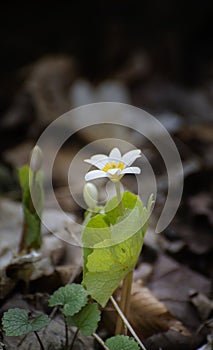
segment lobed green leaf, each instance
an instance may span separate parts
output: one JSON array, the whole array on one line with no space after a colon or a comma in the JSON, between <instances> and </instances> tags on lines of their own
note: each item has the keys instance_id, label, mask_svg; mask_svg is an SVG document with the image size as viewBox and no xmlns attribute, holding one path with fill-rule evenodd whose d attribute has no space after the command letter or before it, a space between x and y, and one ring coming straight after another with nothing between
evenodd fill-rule
<instances>
[{"instance_id":1,"label":"lobed green leaf","mask_svg":"<svg viewBox=\"0 0 213 350\"><path fill-rule=\"evenodd\" d=\"M68 316L72 316L76 313L80 311L87 303L88 297L88 291L85 290L82 285L72 283L74 284L67 285L63 287L61 287L56 291L52 295L49 300L49 306L53 307L59 305L63 306L62 312L63 310L64 315Z\"/></svg>"},{"instance_id":2,"label":"lobed green leaf","mask_svg":"<svg viewBox=\"0 0 213 350\"><path fill-rule=\"evenodd\" d=\"M10 309L6 312L4 314L2 320L3 329L5 332L7 336L18 336L22 335L27 334L34 331L38 331L49 324L50 320L47 315L40 315L37 317L31 320L29 318L29 313L28 311L23 309L16 308L14 309Z\"/></svg>"},{"instance_id":3,"label":"lobed green leaf","mask_svg":"<svg viewBox=\"0 0 213 350\"><path fill-rule=\"evenodd\" d=\"M98 322L100 321L100 317L101 313L98 307L97 303L92 303L87 305L83 308L76 314L72 316L68 316L66 319L69 326L76 326L84 336L89 336L93 334L96 330L98 326Z\"/></svg>"},{"instance_id":4,"label":"lobed green leaf","mask_svg":"<svg viewBox=\"0 0 213 350\"><path fill-rule=\"evenodd\" d=\"M106 340L105 345L111 350L139 350L140 348L138 344L139 343L136 343L134 339L127 336L121 335L117 335Z\"/></svg>"}]
</instances>

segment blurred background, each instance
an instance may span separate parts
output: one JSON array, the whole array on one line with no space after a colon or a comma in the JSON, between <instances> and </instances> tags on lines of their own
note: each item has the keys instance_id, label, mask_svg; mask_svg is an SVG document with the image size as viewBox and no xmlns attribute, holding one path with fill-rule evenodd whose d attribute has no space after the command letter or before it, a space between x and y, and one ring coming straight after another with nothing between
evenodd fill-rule
<instances>
[{"instance_id":1,"label":"blurred background","mask_svg":"<svg viewBox=\"0 0 213 350\"><path fill-rule=\"evenodd\" d=\"M213 6L211 1L193 2L184 2L164 0L160 2L152 1L130 1L117 1L65 2L45 1L42 5L37 1L1 4L1 21L2 25L1 46L1 63L0 67L1 81L0 85L1 113L1 118L14 101L24 83L26 92L30 93L26 86L26 81L42 78L38 73L43 76L43 81L38 81L43 89L49 85L57 85L65 95L76 80L82 79L96 87L107 80L114 80L124 85L130 95L130 102L152 111L170 110L188 117L192 115L205 119L209 118L212 95L213 56L212 37L212 14ZM51 91L42 97L50 98ZM45 77L53 80L44 81ZM39 68L44 70L42 75Z\"/></svg>"},{"instance_id":2,"label":"blurred background","mask_svg":"<svg viewBox=\"0 0 213 350\"><path fill-rule=\"evenodd\" d=\"M160 2L152 1L127 1L58 2L46 1L42 4L33 0L30 4L25 1L1 4L0 16L2 25L0 67L0 142L2 169L2 192L10 190L9 178L4 176L8 171L8 166L13 168L21 165L28 160L30 150L46 126L62 114L74 107L101 101L111 101L128 103L146 110L159 119L173 136L183 159L187 161L186 168L189 173L200 167L211 168L213 162L212 153L213 131L212 127L213 115L213 62L212 23L213 5L211 1L204 1L196 3L164 0ZM123 135L125 140L134 143L137 147L141 146L142 140L131 133L120 131L113 127L108 129L105 137L119 137ZM97 132L88 128L85 132L78 135L73 144L76 149L97 138ZM156 152L148 152L148 158L157 173L162 172L162 161L155 164ZM67 163L71 151L69 148L66 156L61 157L61 163ZM56 179L59 186L64 184L64 179Z\"/></svg>"}]
</instances>

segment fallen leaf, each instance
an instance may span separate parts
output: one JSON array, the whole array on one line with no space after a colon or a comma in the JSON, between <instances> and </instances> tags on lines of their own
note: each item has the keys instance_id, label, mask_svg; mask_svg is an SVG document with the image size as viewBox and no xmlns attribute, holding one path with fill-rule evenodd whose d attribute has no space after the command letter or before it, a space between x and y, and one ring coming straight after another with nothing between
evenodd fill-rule
<instances>
[{"instance_id":1,"label":"fallen leaf","mask_svg":"<svg viewBox=\"0 0 213 350\"><path fill-rule=\"evenodd\" d=\"M156 298L151 291L151 290L143 285L142 281L136 281L138 282L133 282L132 287L130 307L129 321L139 338L143 340L157 333L164 332L171 330L180 333L184 336L190 336L189 332L184 325L171 314L165 305ZM106 315L106 320L103 316L103 321L106 327L113 333L116 320L116 314L111 305L109 303L107 307L104 311L104 315ZM120 295L117 290L116 296Z\"/></svg>"},{"instance_id":2,"label":"fallen leaf","mask_svg":"<svg viewBox=\"0 0 213 350\"><path fill-rule=\"evenodd\" d=\"M131 298L130 315L129 319L131 324L138 335L141 339L145 339L154 334L160 332L164 332L169 330L173 330L182 334L185 336L189 336L190 335L189 331L185 328L183 324L179 321L168 311L167 307L154 296L152 292L148 288L143 286L140 282L135 282L137 283L133 283L132 290Z\"/></svg>"},{"instance_id":3,"label":"fallen leaf","mask_svg":"<svg viewBox=\"0 0 213 350\"><path fill-rule=\"evenodd\" d=\"M192 303L196 308L200 317L202 321L206 321L207 319L210 315L213 310L213 301L209 299L206 295L202 293L198 293L194 290L192 290L191 292L190 290L189 296Z\"/></svg>"},{"instance_id":4,"label":"fallen leaf","mask_svg":"<svg viewBox=\"0 0 213 350\"><path fill-rule=\"evenodd\" d=\"M24 255L17 255L17 248L21 233L22 222L23 218L22 207L20 203L16 203L1 198L0 224L1 228L0 253L0 299L3 299L15 286L19 280L23 280L26 282L35 280L44 276L52 276L55 272L55 268L59 262L67 256L67 260L75 265L77 271L81 257L80 250L73 246L67 247L66 241L69 237L65 228L67 222L64 221L64 217L58 210L45 210L43 216L49 229L49 232L45 226L42 227L42 237L43 241L41 250L37 253L33 253ZM72 215L68 214L69 219L73 219ZM72 226L76 225L75 224L74 220L72 220Z\"/></svg>"},{"instance_id":5,"label":"fallen leaf","mask_svg":"<svg viewBox=\"0 0 213 350\"><path fill-rule=\"evenodd\" d=\"M189 291L192 289L205 294L210 292L211 284L209 279L192 270L187 267L164 255L160 255L155 264L153 273L148 284L148 286L152 291L156 297L164 303L172 314L185 324L184 325L191 331L195 333L200 324L200 320L189 300Z\"/></svg>"}]
</instances>

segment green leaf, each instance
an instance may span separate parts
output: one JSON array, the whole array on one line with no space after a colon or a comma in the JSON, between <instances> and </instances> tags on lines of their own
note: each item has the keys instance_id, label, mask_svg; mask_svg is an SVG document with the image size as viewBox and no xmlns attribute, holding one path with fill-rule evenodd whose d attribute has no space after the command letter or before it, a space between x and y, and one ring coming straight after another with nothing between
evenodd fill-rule
<instances>
[{"instance_id":1,"label":"green leaf","mask_svg":"<svg viewBox=\"0 0 213 350\"><path fill-rule=\"evenodd\" d=\"M19 169L18 173L19 177L19 181L22 189L22 201L24 212L24 218L26 230L25 242L24 243L25 248L30 248L39 249L41 246L41 218L43 207L43 190L41 172L36 173L35 178L34 189L33 194L34 192L34 201L32 202L30 189L31 189L32 172L27 164L26 166Z\"/></svg>"},{"instance_id":2,"label":"green leaf","mask_svg":"<svg viewBox=\"0 0 213 350\"><path fill-rule=\"evenodd\" d=\"M101 313L98 307L97 303L87 304L84 308L83 307L80 311L80 312L70 317L69 315L67 318L67 324L70 326L76 326L81 332L84 336L89 336L93 334L96 330L98 326L98 322L100 321L100 317Z\"/></svg>"},{"instance_id":3,"label":"green leaf","mask_svg":"<svg viewBox=\"0 0 213 350\"><path fill-rule=\"evenodd\" d=\"M104 307L108 300L125 276L129 271L133 270L136 263L141 250L142 244L142 234L139 232L132 237L127 240L116 245L114 241L110 240L106 240L102 243L110 245L107 247L101 248L101 244L97 245L93 252L88 256L88 260L87 267L88 271L85 276L84 283L91 296Z\"/></svg>"},{"instance_id":4,"label":"green leaf","mask_svg":"<svg viewBox=\"0 0 213 350\"><path fill-rule=\"evenodd\" d=\"M82 238L83 242L83 246L89 248L93 247L94 245L99 243L103 241L104 239L109 238L111 237L111 233L109 225L106 221L106 216L102 214L97 214L97 215L91 218L88 222L83 231L83 236Z\"/></svg>"},{"instance_id":5,"label":"green leaf","mask_svg":"<svg viewBox=\"0 0 213 350\"><path fill-rule=\"evenodd\" d=\"M72 316L76 313L80 311L87 303L88 295L89 293L79 284L74 284L74 283L70 285L66 285L65 287L61 287L56 291L53 294L50 298L49 302L49 306L53 307L59 305L64 306L62 310L65 316Z\"/></svg>"},{"instance_id":6,"label":"green leaf","mask_svg":"<svg viewBox=\"0 0 213 350\"><path fill-rule=\"evenodd\" d=\"M22 335L27 334L34 331L38 331L49 324L50 320L47 315L39 315L39 316L35 318L30 320L29 317L29 311L17 308L16 308L14 309L10 309L6 312L4 314L2 319L3 329L5 332L7 336L18 336Z\"/></svg>"},{"instance_id":7,"label":"green leaf","mask_svg":"<svg viewBox=\"0 0 213 350\"><path fill-rule=\"evenodd\" d=\"M92 251L91 247L92 247L96 244L101 242L105 239L111 237L111 231L109 226L106 222L105 219L105 215L101 214L97 214L97 215L93 217L88 221L83 230L82 238L83 248L84 246L83 252L84 264L83 273L83 277L87 271L87 266L86 268L88 254L89 255L90 255Z\"/></svg>"},{"instance_id":8,"label":"green leaf","mask_svg":"<svg viewBox=\"0 0 213 350\"><path fill-rule=\"evenodd\" d=\"M134 268L141 250L151 208L152 200L149 201L148 208L144 207L139 197L129 192L123 192L122 201L124 209L124 214L121 218L116 197L112 199L105 205L105 214L99 214L92 218L87 224L83 231L83 242L87 243L91 242L91 248L84 248L84 265L83 284L93 298L97 301L104 307L109 298L128 272L132 271Z\"/></svg>"},{"instance_id":9,"label":"green leaf","mask_svg":"<svg viewBox=\"0 0 213 350\"><path fill-rule=\"evenodd\" d=\"M107 215L107 218L113 226L117 221L117 220L120 215L120 209L118 205L118 201L116 196L109 200L105 206L104 210ZM133 209L135 206L137 202L141 207L142 209L142 203L138 196L130 192L127 192L127 191L122 194L122 202L123 208L128 209Z\"/></svg>"},{"instance_id":10,"label":"green leaf","mask_svg":"<svg viewBox=\"0 0 213 350\"><path fill-rule=\"evenodd\" d=\"M40 315L33 320L31 324L33 332L34 331L38 331L44 327L48 326L48 325L50 322L50 320L48 316L44 314L42 315Z\"/></svg>"},{"instance_id":11,"label":"green leaf","mask_svg":"<svg viewBox=\"0 0 213 350\"><path fill-rule=\"evenodd\" d=\"M140 348L133 338L129 338L128 336L121 335L117 335L106 340L105 345L111 350L139 350Z\"/></svg>"}]
</instances>

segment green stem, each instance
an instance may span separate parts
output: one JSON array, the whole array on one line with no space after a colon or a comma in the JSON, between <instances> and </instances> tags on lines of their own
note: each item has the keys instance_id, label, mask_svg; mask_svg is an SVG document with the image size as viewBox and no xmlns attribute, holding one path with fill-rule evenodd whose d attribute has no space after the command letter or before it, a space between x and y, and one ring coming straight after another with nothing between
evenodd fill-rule
<instances>
[{"instance_id":1,"label":"green stem","mask_svg":"<svg viewBox=\"0 0 213 350\"><path fill-rule=\"evenodd\" d=\"M24 250L25 246L25 242L27 233L27 228L26 224L25 219L23 219L22 230L21 239L19 245L18 252L20 253Z\"/></svg>"},{"instance_id":2,"label":"green stem","mask_svg":"<svg viewBox=\"0 0 213 350\"><path fill-rule=\"evenodd\" d=\"M131 270L125 277L123 281L122 289L121 294L120 308L122 312L128 320L130 307L131 296L132 278L133 274ZM116 326L115 334L126 334L125 325L122 320L118 315Z\"/></svg>"},{"instance_id":3,"label":"green stem","mask_svg":"<svg viewBox=\"0 0 213 350\"><path fill-rule=\"evenodd\" d=\"M121 310L126 317L128 318L129 314L130 304L131 291L132 283L132 271L130 271L125 277L123 281L122 289L121 294L121 299L120 306ZM121 197L120 186L120 181L116 182L115 181L115 185L118 202L121 216L125 215L124 214L124 210ZM115 334L126 334L127 330L125 329L125 325L122 320L118 314L117 320Z\"/></svg>"},{"instance_id":4,"label":"green stem","mask_svg":"<svg viewBox=\"0 0 213 350\"><path fill-rule=\"evenodd\" d=\"M45 350L45 349L39 336L37 332L35 330L34 333L39 343L41 350Z\"/></svg>"},{"instance_id":5,"label":"green stem","mask_svg":"<svg viewBox=\"0 0 213 350\"><path fill-rule=\"evenodd\" d=\"M33 172L32 179L31 191L30 196L29 208L31 213L35 213L35 210L32 198L36 197L35 196L36 177L36 172ZM19 245L18 252L20 253L26 248L25 245L26 238L27 234L27 225L24 217L22 228L22 232L21 239ZM27 248L27 253L31 252L29 251L31 250Z\"/></svg>"},{"instance_id":6,"label":"green stem","mask_svg":"<svg viewBox=\"0 0 213 350\"><path fill-rule=\"evenodd\" d=\"M146 350L145 346L143 344L137 335L127 319L121 310L114 298L111 295L110 299L113 305L121 318L125 324L127 328L134 338L138 343L140 345L141 349Z\"/></svg>"},{"instance_id":7,"label":"green stem","mask_svg":"<svg viewBox=\"0 0 213 350\"><path fill-rule=\"evenodd\" d=\"M77 329L73 337L69 350L72 350L73 348L73 346L79 332L79 329Z\"/></svg>"},{"instance_id":8,"label":"green stem","mask_svg":"<svg viewBox=\"0 0 213 350\"><path fill-rule=\"evenodd\" d=\"M124 210L122 202L120 187L120 182L118 181L116 182L115 183L116 193L118 201L118 203L120 211L121 216L125 215L124 214Z\"/></svg>"}]
</instances>

